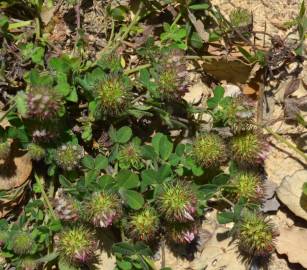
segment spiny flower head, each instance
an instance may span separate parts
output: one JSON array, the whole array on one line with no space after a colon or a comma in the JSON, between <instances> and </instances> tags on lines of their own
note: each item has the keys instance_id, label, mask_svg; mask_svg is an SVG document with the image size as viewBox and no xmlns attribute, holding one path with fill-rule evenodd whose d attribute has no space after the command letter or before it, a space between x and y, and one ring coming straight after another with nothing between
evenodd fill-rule
<instances>
[{"instance_id":1,"label":"spiny flower head","mask_svg":"<svg viewBox=\"0 0 307 270\"><path fill-rule=\"evenodd\" d=\"M188 244L192 242L196 237L198 234L198 225L195 223L172 223L167 225L166 231L167 231L166 235L169 241L174 242L178 244Z\"/></svg>"},{"instance_id":2,"label":"spiny flower head","mask_svg":"<svg viewBox=\"0 0 307 270\"><path fill-rule=\"evenodd\" d=\"M11 144L7 141L5 142L0 142L0 159L7 159L10 153L11 149Z\"/></svg>"},{"instance_id":3,"label":"spiny flower head","mask_svg":"<svg viewBox=\"0 0 307 270\"><path fill-rule=\"evenodd\" d=\"M127 226L127 232L133 239L143 241L148 241L152 240L155 236L159 228L159 218L157 213L156 210L151 207L145 207L144 209L136 213L131 215L129 218Z\"/></svg>"},{"instance_id":4,"label":"spiny flower head","mask_svg":"<svg viewBox=\"0 0 307 270\"><path fill-rule=\"evenodd\" d=\"M229 16L230 17L230 21L233 27L238 28L238 27L242 27L250 25L252 22L252 18L251 13L246 9L242 8L238 8L233 10L232 10Z\"/></svg>"},{"instance_id":5,"label":"spiny flower head","mask_svg":"<svg viewBox=\"0 0 307 270\"><path fill-rule=\"evenodd\" d=\"M21 231L15 233L12 238L12 246L14 253L16 253L18 255L22 255L29 254L31 250L34 243L34 240L32 236L29 232L25 232Z\"/></svg>"},{"instance_id":6,"label":"spiny flower head","mask_svg":"<svg viewBox=\"0 0 307 270\"><path fill-rule=\"evenodd\" d=\"M28 117L35 118L43 120L50 119L55 117L62 104L62 98L60 94L56 92L55 88L47 87L31 87L27 93Z\"/></svg>"},{"instance_id":7,"label":"spiny flower head","mask_svg":"<svg viewBox=\"0 0 307 270\"><path fill-rule=\"evenodd\" d=\"M78 166L81 159L83 158L84 154L84 149L79 145L69 143L63 145L56 150L55 159L56 163L64 170L68 171L72 170Z\"/></svg>"},{"instance_id":8,"label":"spiny flower head","mask_svg":"<svg viewBox=\"0 0 307 270\"><path fill-rule=\"evenodd\" d=\"M187 92L188 84L187 80L188 74L186 66L182 60L182 52L178 50L172 50L167 56L167 58L162 59L162 64L159 69L157 83L158 81L159 92L163 98L170 99L178 98L182 96Z\"/></svg>"},{"instance_id":9,"label":"spiny flower head","mask_svg":"<svg viewBox=\"0 0 307 270\"><path fill-rule=\"evenodd\" d=\"M54 208L55 212L59 218L60 219L64 221L76 221L79 219L80 213L80 207L77 201L75 200L71 197L64 193L63 189L59 189L56 194L54 201Z\"/></svg>"},{"instance_id":10,"label":"spiny flower head","mask_svg":"<svg viewBox=\"0 0 307 270\"><path fill-rule=\"evenodd\" d=\"M119 166L123 169L127 169L131 167L138 169L142 168L142 160L140 147L134 143L129 143L129 144L122 146L118 154Z\"/></svg>"},{"instance_id":11,"label":"spiny flower head","mask_svg":"<svg viewBox=\"0 0 307 270\"><path fill-rule=\"evenodd\" d=\"M268 148L268 146L265 141L261 136L261 135L253 131L247 131L233 137L230 143L231 152L234 159L235 160L240 163L245 163L249 164L258 163L262 163L266 157Z\"/></svg>"},{"instance_id":12,"label":"spiny flower head","mask_svg":"<svg viewBox=\"0 0 307 270\"><path fill-rule=\"evenodd\" d=\"M242 172L235 175L231 178L231 182L234 187L233 193L234 192L238 198L243 197L249 200L250 201L256 202L260 202L264 197L264 188L261 182L262 182L259 176L253 173L247 172Z\"/></svg>"},{"instance_id":13,"label":"spiny flower head","mask_svg":"<svg viewBox=\"0 0 307 270\"><path fill-rule=\"evenodd\" d=\"M38 161L45 157L46 152L44 148L37 144L33 143L30 143L27 148L29 156L31 157L31 159Z\"/></svg>"},{"instance_id":14,"label":"spiny flower head","mask_svg":"<svg viewBox=\"0 0 307 270\"><path fill-rule=\"evenodd\" d=\"M130 84L129 79L123 76L115 75L106 75L105 79L100 82L96 90L99 107L101 111L110 115L115 115L123 111L129 104L131 94L130 92L131 88Z\"/></svg>"},{"instance_id":15,"label":"spiny flower head","mask_svg":"<svg viewBox=\"0 0 307 270\"><path fill-rule=\"evenodd\" d=\"M243 251L251 255L262 256L267 256L274 251L274 240L277 235L273 225L266 219L261 215L254 212L250 212L248 211L243 214L242 220L238 227L238 231L237 235L239 248Z\"/></svg>"},{"instance_id":16,"label":"spiny flower head","mask_svg":"<svg viewBox=\"0 0 307 270\"><path fill-rule=\"evenodd\" d=\"M174 221L183 222L193 221L196 214L196 209L197 199L195 193L189 187L187 183L177 182L178 183L164 185L163 191L158 200L158 208L160 213L162 214L166 221L170 221L170 222Z\"/></svg>"},{"instance_id":17,"label":"spiny flower head","mask_svg":"<svg viewBox=\"0 0 307 270\"><path fill-rule=\"evenodd\" d=\"M25 256L27 257L22 258L21 262L21 266L23 270L34 270L38 269L39 265L38 261L34 258L29 256Z\"/></svg>"},{"instance_id":18,"label":"spiny flower head","mask_svg":"<svg viewBox=\"0 0 307 270\"><path fill-rule=\"evenodd\" d=\"M95 252L97 248L97 244L95 240L92 232L82 226L74 226L76 227L69 228L64 231L60 234L56 236L55 240L60 256L65 260L73 264L78 265L86 265L92 262L95 256Z\"/></svg>"},{"instance_id":19,"label":"spiny flower head","mask_svg":"<svg viewBox=\"0 0 307 270\"><path fill-rule=\"evenodd\" d=\"M210 133L211 134L205 134L196 138L194 142L193 150L193 154L192 154L198 163L204 167L208 167L215 166L219 164L223 161L225 160L225 146L223 141L218 135Z\"/></svg>"},{"instance_id":20,"label":"spiny flower head","mask_svg":"<svg viewBox=\"0 0 307 270\"><path fill-rule=\"evenodd\" d=\"M92 195L92 197L86 203L85 209L85 213L94 226L101 227L105 228L110 226L119 219L122 215L122 206L121 201L117 195L103 191L102 192L98 192Z\"/></svg>"}]
</instances>

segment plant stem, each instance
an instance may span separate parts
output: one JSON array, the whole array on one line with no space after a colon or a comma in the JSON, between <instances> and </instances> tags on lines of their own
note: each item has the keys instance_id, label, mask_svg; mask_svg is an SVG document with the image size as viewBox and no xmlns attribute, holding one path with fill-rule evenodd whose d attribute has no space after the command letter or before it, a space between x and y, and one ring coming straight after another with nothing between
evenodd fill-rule
<instances>
[{"instance_id":1,"label":"plant stem","mask_svg":"<svg viewBox=\"0 0 307 270\"><path fill-rule=\"evenodd\" d=\"M108 42L107 47L110 47L112 43L114 37L115 25L113 18L112 21L111 25L112 25L110 37Z\"/></svg>"},{"instance_id":2,"label":"plant stem","mask_svg":"<svg viewBox=\"0 0 307 270\"><path fill-rule=\"evenodd\" d=\"M151 64L143 64L145 65L141 65L134 68L130 69L124 71L124 74L127 75L134 73L146 68L151 67Z\"/></svg>"},{"instance_id":3,"label":"plant stem","mask_svg":"<svg viewBox=\"0 0 307 270\"><path fill-rule=\"evenodd\" d=\"M161 258L162 256L161 263L161 268L165 268L166 263L165 248L165 241L164 236L161 243Z\"/></svg>"},{"instance_id":4,"label":"plant stem","mask_svg":"<svg viewBox=\"0 0 307 270\"><path fill-rule=\"evenodd\" d=\"M271 129L267 127L264 127L265 130L269 133L276 139L282 143L284 143L285 144L299 155L306 161L307 161L307 155L300 150L294 145L289 142L289 141L285 139L281 136L275 132Z\"/></svg>"},{"instance_id":5,"label":"plant stem","mask_svg":"<svg viewBox=\"0 0 307 270\"><path fill-rule=\"evenodd\" d=\"M16 103L14 103L0 118L0 123L6 118L8 114L16 108Z\"/></svg>"},{"instance_id":6,"label":"plant stem","mask_svg":"<svg viewBox=\"0 0 307 270\"><path fill-rule=\"evenodd\" d=\"M234 207L235 206L233 202L232 202L223 196L221 195L220 194L219 199L220 199L224 201L230 205L232 207Z\"/></svg>"},{"instance_id":7,"label":"plant stem","mask_svg":"<svg viewBox=\"0 0 307 270\"><path fill-rule=\"evenodd\" d=\"M41 32L40 25L40 21L39 17L35 17L35 28L36 40L39 40L40 38L40 30Z\"/></svg>"},{"instance_id":8,"label":"plant stem","mask_svg":"<svg viewBox=\"0 0 307 270\"><path fill-rule=\"evenodd\" d=\"M55 220L57 219L56 215L51 204L45 191L42 183L40 178L39 178L37 174L34 175L36 182L38 185L41 191L42 195L43 198L50 212L50 213Z\"/></svg>"},{"instance_id":9,"label":"plant stem","mask_svg":"<svg viewBox=\"0 0 307 270\"><path fill-rule=\"evenodd\" d=\"M132 28L137 24L141 17L140 16L140 15L143 5L144 4L140 3L139 7L135 15L135 16L126 29L122 35L116 42L111 49L111 51L112 51L116 50L127 37Z\"/></svg>"}]
</instances>

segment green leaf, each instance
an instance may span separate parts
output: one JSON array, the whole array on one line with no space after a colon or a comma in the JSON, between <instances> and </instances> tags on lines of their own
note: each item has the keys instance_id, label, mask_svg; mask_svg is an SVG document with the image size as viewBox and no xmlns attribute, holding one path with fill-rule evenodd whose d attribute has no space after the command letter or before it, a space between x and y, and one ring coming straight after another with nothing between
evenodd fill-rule
<instances>
[{"instance_id":1,"label":"green leaf","mask_svg":"<svg viewBox=\"0 0 307 270\"><path fill-rule=\"evenodd\" d=\"M123 261L117 260L116 263L119 268L123 270L131 270L132 268L132 264L128 261Z\"/></svg>"},{"instance_id":2,"label":"green leaf","mask_svg":"<svg viewBox=\"0 0 307 270\"><path fill-rule=\"evenodd\" d=\"M147 188L149 186L156 183L158 181L155 179L159 178L157 176L157 172L153 170L149 169L151 170L145 170L141 172L141 179L142 177L141 186L141 192L144 192Z\"/></svg>"},{"instance_id":3,"label":"green leaf","mask_svg":"<svg viewBox=\"0 0 307 270\"><path fill-rule=\"evenodd\" d=\"M141 153L144 158L150 160L155 160L157 157L157 155L154 148L150 145L145 145L141 147Z\"/></svg>"},{"instance_id":4,"label":"green leaf","mask_svg":"<svg viewBox=\"0 0 307 270\"><path fill-rule=\"evenodd\" d=\"M214 177L212 181L212 185L213 184L217 186L225 185L229 180L229 175L225 174L221 173L223 174L220 174Z\"/></svg>"},{"instance_id":5,"label":"green leaf","mask_svg":"<svg viewBox=\"0 0 307 270\"><path fill-rule=\"evenodd\" d=\"M70 93L66 98L66 100L70 101L75 103L78 102L78 95L75 87L73 87Z\"/></svg>"},{"instance_id":6,"label":"green leaf","mask_svg":"<svg viewBox=\"0 0 307 270\"><path fill-rule=\"evenodd\" d=\"M306 197L307 196L307 182L303 184L303 193Z\"/></svg>"},{"instance_id":7,"label":"green leaf","mask_svg":"<svg viewBox=\"0 0 307 270\"><path fill-rule=\"evenodd\" d=\"M95 162L94 158L88 155L84 157L81 162L83 166L89 169L94 169L95 167Z\"/></svg>"},{"instance_id":8,"label":"green leaf","mask_svg":"<svg viewBox=\"0 0 307 270\"><path fill-rule=\"evenodd\" d=\"M129 141L132 136L132 131L130 127L126 126L123 127L116 131L116 133L115 138L116 142L121 143L125 143Z\"/></svg>"},{"instance_id":9,"label":"green leaf","mask_svg":"<svg viewBox=\"0 0 307 270\"><path fill-rule=\"evenodd\" d=\"M172 152L173 148L173 143L172 143L168 140L167 136L163 135L159 141L159 149L160 155L163 160L168 160Z\"/></svg>"},{"instance_id":10,"label":"green leaf","mask_svg":"<svg viewBox=\"0 0 307 270\"><path fill-rule=\"evenodd\" d=\"M120 188L119 192L122 197L122 198L131 208L135 210L139 210L144 204L144 200L143 195L133 190L128 190L124 188Z\"/></svg>"},{"instance_id":11,"label":"green leaf","mask_svg":"<svg viewBox=\"0 0 307 270\"><path fill-rule=\"evenodd\" d=\"M209 4L205 3L201 4L196 4L189 6L189 9L194 10L205 10L209 8L210 6Z\"/></svg>"},{"instance_id":12,"label":"green leaf","mask_svg":"<svg viewBox=\"0 0 307 270\"><path fill-rule=\"evenodd\" d=\"M161 139L164 135L161 133L157 133L152 139L152 145L156 153L159 155L160 151L160 141Z\"/></svg>"},{"instance_id":13,"label":"green leaf","mask_svg":"<svg viewBox=\"0 0 307 270\"><path fill-rule=\"evenodd\" d=\"M221 224L226 224L234 221L234 214L231 212L220 212L222 213L218 213L217 218L218 222Z\"/></svg>"},{"instance_id":14,"label":"green leaf","mask_svg":"<svg viewBox=\"0 0 307 270\"><path fill-rule=\"evenodd\" d=\"M71 182L66 178L62 175L59 176L59 181L62 187L66 188L70 188L71 186Z\"/></svg>"},{"instance_id":15,"label":"green leaf","mask_svg":"<svg viewBox=\"0 0 307 270\"><path fill-rule=\"evenodd\" d=\"M171 166L169 164L165 164L163 165L159 168L159 169L157 173L157 181L160 183L162 183L171 175L172 171Z\"/></svg>"},{"instance_id":16,"label":"green leaf","mask_svg":"<svg viewBox=\"0 0 307 270\"><path fill-rule=\"evenodd\" d=\"M57 84L55 88L57 91L57 92L66 97L67 96L69 95L72 89L67 80L67 78L66 74L60 73L57 77Z\"/></svg>"},{"instance_id":17,"label":"green leaf","mask_svg":"<svg viewBox=\"0 0 307 270\"><path fill-rule=\"evenodd\" d=\"M119 187L122 187L126 189L132 189L137 187L140 185L139 176L133 173L128 170L122 170L117 174L116 179L117 182Z\"/></svg>"},{"instance_id":18,"label":"green leaf","mask_svg":"<svg viewBox=\"0 0 307 270\"><path fill-rule=\"evenodd\" d=\"M106 169L108 165L108 159L104 156L100 154L95 158L95 169L100 170Z\"/></svg>"},{"instance_id":19,"label":"green leaf","mask_svg":"<svg viewBox=\"0 0 307 270\"><path fill-rule=\"evenodd\" d=\"M15 97L15 100L18 113L22 116L25 117L27 113L27 107L26 94L22 91L18 91Z\"/></svg>"},{"instance_id":20,"label":"green leaf","mask_svg":"<svg viewBox=\"0 0 307 270\"><path fill-rule=\"evenodd\" d=\"M190 40L192 47L196 48L197 49L203 48L202 47L204 43L204 41L202 40L197 32L193 32L191 36Z\"/></svg>"},{"instance_id":21,"label":"green leaf","mask_svg":"<svg viewBox=\"0 0 307 270\"><path fill-rule=\"evenodd\" d=\"M112 176L108 175L105 175L101 176L98 180L99 187L103 189L108 189L113 186L115 182Z\"/></svg>"},{"instance_id":22,"label":"green leaf","mask_svg":"<svg viewBox=\"0 0 307 270\"><path fill-rule=\"evenodd\" d=\"M199 176L203 175L204 171L201 167L197 166L193 166L192 168L192 172L195 176L199 177Z\"/></svg>"},{"instance_id":23,"label":"green leaf","mask_svg":"<svg viewBox=\"0 0 307 270\"><path fill-rule=\"evenodd\" d=\"M222 98L223 98L224 94L225 91L223 87L219 86L218 86L213 90L214 96L215 97L210 98L209 100L208 98L207 104L209 109L213 109L213 108L217 107Z\"/></svg>"}]
</instances>

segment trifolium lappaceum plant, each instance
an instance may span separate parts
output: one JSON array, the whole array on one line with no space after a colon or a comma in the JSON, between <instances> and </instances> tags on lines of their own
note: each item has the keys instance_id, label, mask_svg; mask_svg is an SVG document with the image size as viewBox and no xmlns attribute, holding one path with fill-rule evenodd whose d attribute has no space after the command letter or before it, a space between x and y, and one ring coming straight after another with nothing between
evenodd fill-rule
<instances>
[{"instance_id":1,"label":"trifolium lappaceum plant","mask_svg":"<svg viewBox=\"0 0 307 270\"><path fill-rule=\"evenodd\" d=\"M80 160L83 158L84 154L84 149L80 145L71 143L61 145L59 148L57 148L55 155L55 160L58 166L62 168L63 170L70 171L78 167Z\"/></svg>"},{"instance_id":2,"label":"trifolium lappaceum plant","mask_svg":"<svg viewBox=\"0 0 307 270\"><path fill-rule=\"evenodd\" d=\"M179 182L164 185L163 190L157 201L157 206L158 210L164 219L168 222L186 222L193 221L196 215L197 199L196 195L192 189L185 183L177 181Z\"/></svg>"},{"instance_id":3,"label":"trifolium lappaceum plant","mask_svg":"<svg viewBox=\"0 0 307 270\"><path fill-rule=\"evenodd\" d=\"M159 229L159 216L157 212L154 208L147 206L141 210L135 213L133 213L129 216L127 221L125 225L126 227L127 235L133 239L137 241L143 241L147 242L153 240L155 237Z\"/></svg>"},{"instance_id":4,"label":"trifolium lappaceum plant","mask_svg":"<svg viewBox=\"0 0 307 270\"><path fill-rule=\"evenodd\" d=\"M100 113L109 115L114 116L119 114L125 110L130 106L131 96L131 83L128 77L124 75L120 74L108 74L104 75L103 79L98 82L94 92L95 92L97 104L97 109Z\"/></svg>"},{"instance_id":5,"label":"trifolium lappaceum plant","mask_svg":"<svg viewBox=\"0 0 307 270\"><path fill-rule=\"evenodd\" d=\"M187 68L182 58L183 56L181 50L171 50L166 54L162 56L161 62L157 69L157 79L156 77L158 87L158 91L160 95L163 99L177 99L184 95L187 91L189 82L188 81L188 75Z\"/></svg>"},{"instance_id":6,"label":"trifolium lappaceum plant","mask_svg":"<svg viewBox=\"0 0 307 270\"><path fill-rule=\"evenodd\" d=\"M239 163L244 164L250 165L261 164L267 156L268 149L268 145L265 140L264 136L256 131L250 130L251 131L246 131L236 135L230 140L230 148L231 154L233 159Z\"/></svg>"},{"instance_id":7,"label":"trifolium lappaceum plant","mask_svg":"<svg viewBox=\"0 0 307 270\"><path fill-rule=\"evenodd\" d=\"M229 16L230 20L230 22L232 25L232 26L236 28L245 27L251 24L252 24L252 17L251 12L246 9L242 8L238 8L232 10Z\"/></svg>"},{"instance_id":8,"label":"trifolium lappaceum plant","mask_svg":"<svg viewBox=\"0 0 307 270\"><path fill-rule=\"evenodd\" d=\"M81 225L77 225L70 228L65 228L63 232L55 236L55 241L57 249L62 259L73 265L80 266L84 265L88 265L94 261L95 257L95 252L97 249L97 243L94 236L93 232Z\"/></svg>"},{"instance_id":9,"label":"trifolium lappaceum plant","mask_svg":"<svg viewBox=\"0 0 307 270\"><path fill-rule=\"evenodd\" d=\"M63 189L59 189L57 192L55 197L53 201L54 209L55 212L58 218L63 221L70 222L74 222L78 221L81 215L82 215L80 203L75 199L64 192Z\"/></svg>"},{"instance_id":10,"label":"trifolium lappaceum plant","mask_svg":"<svg viewBox=\"0 0 307 270\"><path fill-rule=\"evenodd\" d=\"M12 249L15 254L19 255L23 255L30 254L32 247L34 243L34 240L32 236L29 232L21 231L14 233L11 240L12 244Z\"/></svg>"},{"instance_id":11,"label":"trifolium lappaceum plant","mask_svg":"<svg viewBox=\"0 0 307 270\"><path fill-rule=\"evenodd\" d=\"M46 150L41 146L37 144L33 143L30 143L27 147L28 154L32 160L38 161L44 158L46 154Z\"/></svg>"},{"instance_id":12,"label":"trifolium lappaceum plant","mask_svg":"<svg viewBox=\"0 0 307 270\"><path fill-rule=\"evenodd\" d=\"M222 138L216 134L210 133L200 135L194 140L193 145L193 150L192 155L199 165L200 165L206 168L214 166L217 166L223 162L226 158L226 153L225 144Z\"/></svg>"},{"instance_id":13,"label":"trifolium lappaceum plant","mask_svg":"<svg viewBox=\"0 0 307 270\"><path fill-rule=\"evenodd\" d=\"M244 171L243 172L239 172L234 175L230 178L230 187L231 185L230 194L235 195L236 199L242 198L246 198L249 202L260 203L264 199L265 193L263 182L260 177L260 176L252 172Z\"/></svg>"},{"instance_id":14,"label":"trifolium lappaceum plant","mask_svg":"<svg viewBox=\"0 0 307 270\"><path fill-rule=\"evenodd\" d=\"M84 206L84 210L85 218L90 222L96 227L106 228L112 225L119 220L122 216L123 210L121 201L119 197L114 193L103 191L94 193L85 203Z\"/></svg>"},{"instance_id":15,"label":"trifolium lappaceum plant","mask_svg":"<svg viewBox=\"0 0 307 270\"><path fill-rule=\"evenodd\" d=\"M242 216L242 220L239 222L236 234L237 241L239 249L244 253L254 256L262 256L266 257L270 255L274 251L275 247L274 241L277 235L277 232L274 227L270 220L266 218L260 214L252 211L244 211Z\"/></svg>"},{"instance_id":16,"label":"trifolium lappaceum plant","mask_svg":"<svg viewBox=\"0 0 307 270\"><path fill-rule=\"evenodd\" d=\"M132 168L139 169L143 167L141 152L140 146L133 142L128 143L128 144L121 146L118 153L117 158L118 159L120 168L125 169Z\"/></svg>"},{"instance_id":17,"label":"trifolium lappaceum plant","mask_svg":"<svg viewBox=\"0 0 307 270\"><path fill-rule=\"evenodd\" d=\"M29 88L26 94L27 108L27 116L30 118L34 118L42 120L52 119L56 116L63 103L61 95L57 92L54 88L50 87L35 86Z\"/></svg>"}]
</instances>

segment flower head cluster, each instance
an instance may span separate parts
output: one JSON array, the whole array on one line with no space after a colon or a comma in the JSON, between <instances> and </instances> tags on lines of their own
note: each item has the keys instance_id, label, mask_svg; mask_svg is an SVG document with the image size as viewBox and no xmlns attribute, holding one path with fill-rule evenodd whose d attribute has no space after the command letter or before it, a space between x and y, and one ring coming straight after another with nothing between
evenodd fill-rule
<instances>
[{"instance_id":1,"label":"flower head cluster","mask_svg":"<svg viewBox=\"0 0 307 270\"><path fill-rule=\"evenodd\" d=\"M72 170L78 166L81 159L83 158L84 154L84 149L79 145L69 143L63 145L56 150L55 159L56 163L64 170L68 171Z\"/></svg>"},{"instance_id":2,"label":"flower head cluster","mask_svg":"<svg viewBox=\"0 0 307 270\"><path fill-rule=\"evenodd\" d=\"M193 151L193 155L197 162L204 167L207 167L216 166L225 160L225 146L223 141L218 135L209 133L211 134L205 134L201 136L196 138L194 142Z\"/></svg>"},{"instance_id":3,"label":"flower head cluster","mask_svg":"<svg viewBox=\"0 0 307 270\"><path fill-rule=\"evenodd\" d=\"M34 258L30 256L25 256L27 257L22 258L21 262L21 266L23 270L35 270L39 268L39 262Z\"/></svg>"},{"instance_id":4,"label":"flower head cluster","mask_svg":"<svg viewBox=\"0 0 307 270\"><path fill-rule=\"evenodd\" d=\"M0 142L0 159L7 159L9 157L11 149L11 144L7 141L3 142Z\"/></svg>"},{"instance_id":5,"label":"flower head cluster","mask_svg":"<svg viewBox=\"0 0 307 270\"><path fill-rule=\"evenodd\" d=\"M187 69L185 64L182 60L182 52L178 50L174 50L168 55L167 59L163 59L162 62L163 62L159 71L158 70L159 75L158 82L159 92L163 98L170 99L178 98L184 95L187 91L188 87L188 83L187 79L188 75Z\"/></svg>"},{"instance_id":6,"label":"flower head cluster","mask_svg":"<svg viewBox=\"0 0 307 270\"><path fill-rule=\"evenodd\" d=\"M262 256L267 256L274 251L274 239L276 236L276 232L272 224L266 219L262 216L254 212L245 212L239 225L238 229L238 233L237 235L239 248L243 251L251 255Z\"/></svg>"},{"instance_id":7,"label":"flower head cluster","mask_svg":"<svg viewBox=\"0 0 307 270\"><path fill-rule=\"evenodd\" d=\"M167 228L167 238L172 242L180 244L188 244L192 242L196 237L198 234L198 228L197 224L193 223L171 223Z\"/></svg>"},{"instance_id":8,"label":"flower head cluster","mask_svg":"<svg viewBox=\"0 0 307 270\"><path fill-rule=\"evenodd\" d=\"M79 219L80 213L80 208L77 202L72 198L65 194L63 190L59 189L56 194L56 195L54 199L54 208L55 212L59 218L60 219L64 221L76 221Z\"/></svg>"},{"instance_id":9,"label":"flower head cluster","mask_svg":"<svg viewBox=\"0 0 307 270\"><path fill-rule=\"evenodd\" d=\"M31 159L38 161L44 158L46 153L45 149L39 145L34 143L30 143L27 148L29 156L31 157Z\"/></svg>"},{"instance_id":10,"label":"flower head cluster","mask_svg":"<svg viewBox=\"0 0 307 270\"><path fill-rule=\"evenodd\" d=\"M159 228L159 218L157 213L156 210L150 207L145 207L145 208L138 212L131 215L127 224L127 232L131 237L132 238L136 240L148 241L152 240L155 236Z\"/></svg>"},{"instance_id":11,"label":"flower head cluster","mask_svg":"<svg viewBox=\"0 0 307 270\"><path fill-rule=\"evenodd\" d=\"M140 147L134 143L129 143L129 144L122 146L118 154L119 166L123 169L127 169L131 167L135 168L136 169L140 169L142 166L142 160Z\"/></svg>"},{"instance_id":12,"label":"flower head cluster","mask_svg":"<svg viewBox=\"0 0 307 270\"><path fill-rule=\"evenodd\" d=\"M119 198L116 194L108 193L103 191L98 193L93 194L91 198L86 202L85 211L86 216L91 222L94 226L99 227L105 228L110 226L119 219L122 215L122 206L121 202Z\"/></svg>"},{"instance_id":13,"label":"flower head cluster","mask_svg":"<svg viewBox=\"0 0 307 270\"><path fill-rule=\"evenodd\" d=\"M129 104L131 94L130 92L131 88L130 84L129 79L123 76L115 75L106 75L105 79L100 82L96 89L98 105L100 110L104 113L111 115L116 115L126 109Z\"/></svg>"},{"instance_id":14,"label":"flower head cluster","mask_svg":"<svg viewBox=\"0 0 307 270\"><path fill-rule=\"evenodd\" d=\"M79 265L86 265L92 262L95 257L95 252L97 248L97 244L95 240L92 232L85 228L81 226L74 226L76 227L69 228L62 232L61 234L57 235L55 240L59 253L62 257L65 260L72 264Z\"/></svg>"},{"instance_id":15,"label":"flower head cluster","mask_svg":"<svg viewBox=\"0 0 307 270\"><path fill-rule=\"evenodd\" d=\"M262 184L262 182L259 176L253 173L247 172L241 172L232 177L231 182L234 187L233 193L234 192L238 198L243 197L253 202L260 202L263 198L265 194L264 193L264 188Z\"/></svg>"},{"instance_id":16,"label":"flower head cluster","mask_svg":"<svg viewBox=\"0 0 307 270\"><path fill-rule=\"evenodd\" d=\"M231 152L234 159L238 162L244 164L252 165L254 163L262 163L266 157L268 149L268 146L264 139L261 135L253 131L247 131L233 137L230 143Z\"/></svg>"},{"instance_id":17,"label":"flower head cluster","mask_svg":"<svg viewBox=\"0 0 307 270\"><path fill-rule=\"evenodd\" d=\"M61 94L57 93L55 89L48 87L31 87L27 93L28 117L33 118L44 120L49 119L55 117L62 104L62 99Z\"/></svg>"},{"instance_id":18,"label":"flower head cluster","mask_svg":"<svg viewBox=\"0 0 307 270\"><path fill-rule=\"evenodd\" d=\"M15 233L12 238L12 245L14 253L15 253L18 255L24 255L29 254L31 250L34 243L34 240L32 236L29 232L25 232L21 231Z\"/></svg>"},{"instance_id":19,"label":"flower head cluster","mask_svg":"<svg viewBox=\"0 0 307 270\"><path fill-rule=\"evenodd\" d=\"M166 221L171 222L183 222L194 221L196 213L196 208L197 200L196 196L193 191L189 187L187 183L177 182L177 183L164 186L163 191L158 200L158 207L159 211L163 216Z\"/></svg>"}]
</instances>

